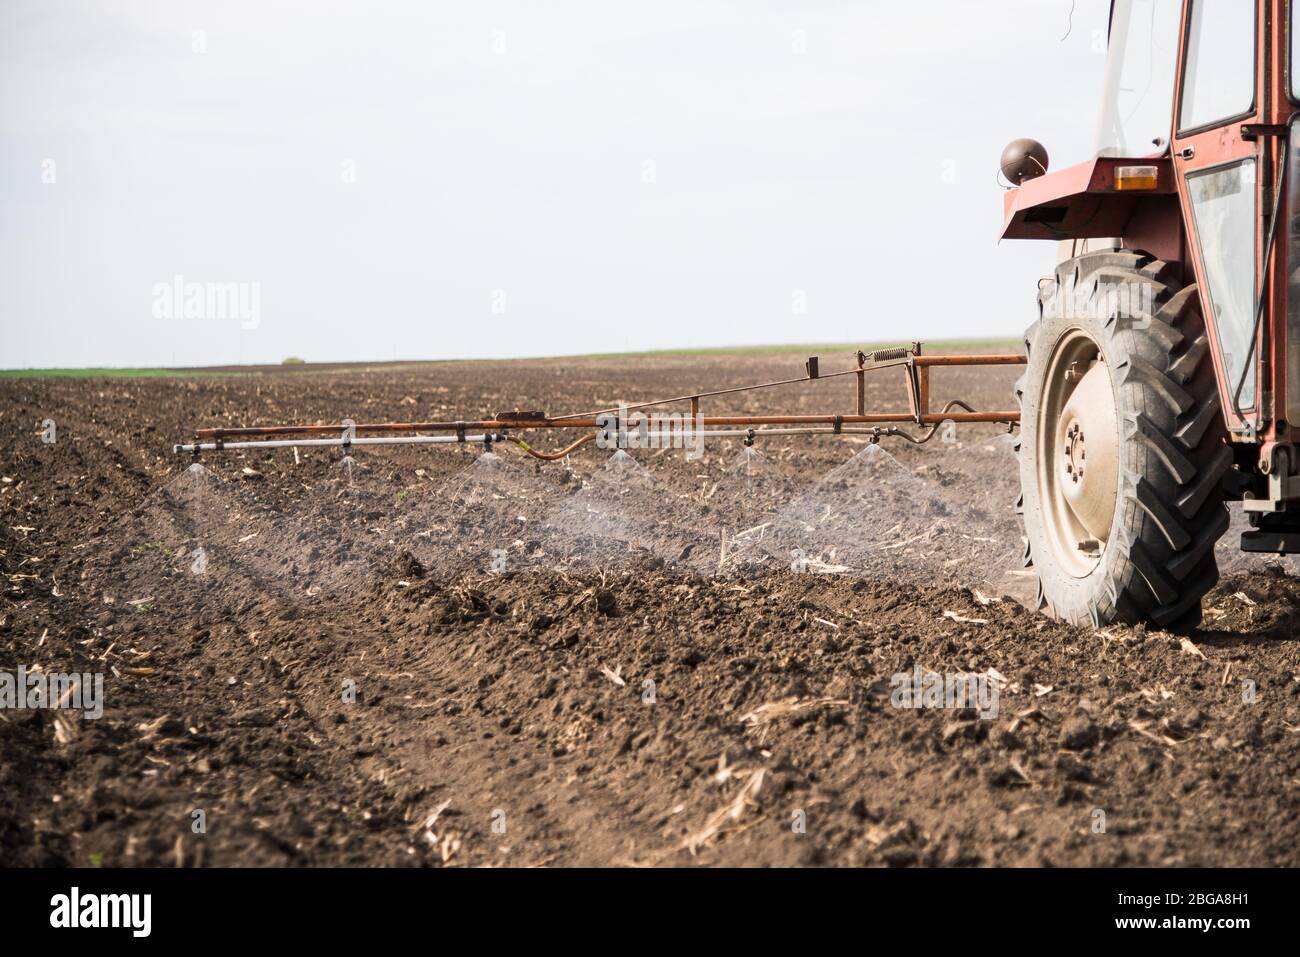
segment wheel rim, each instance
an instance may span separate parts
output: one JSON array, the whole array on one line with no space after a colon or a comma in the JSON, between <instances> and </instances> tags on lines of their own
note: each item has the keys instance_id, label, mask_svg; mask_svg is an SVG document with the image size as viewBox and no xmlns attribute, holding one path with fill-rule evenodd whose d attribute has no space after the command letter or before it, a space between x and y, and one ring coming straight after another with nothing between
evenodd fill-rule
<instances>
[{"instance_id":1,"label":"wheel rim","mask_svg":"<svg viewBox=\"0 0 1300 957\"><path fill-rule=\"evenodd\" d=\"M1059 566L1075 578L1085 577L1102 561L1110 540L1118 491L1119 459L1117 415L1109 367L1095 341L1081 329L1071 330L1059 340L1048 366L1037 426L1037 470L1046 539Z\"/></svg>"}]
</instances>

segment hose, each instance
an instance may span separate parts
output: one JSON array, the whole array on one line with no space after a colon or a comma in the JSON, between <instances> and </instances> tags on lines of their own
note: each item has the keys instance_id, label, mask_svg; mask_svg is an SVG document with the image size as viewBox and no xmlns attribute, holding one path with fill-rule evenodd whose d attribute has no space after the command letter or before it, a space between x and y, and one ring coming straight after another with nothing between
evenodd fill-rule
<instances>
[{"instance_id":1,"label":"hose","mask_svg":"<svg viewBox=\"0 0 1300 957\"><path fill-rule=\"evenodd\" d=\"M530 455L536 458L546 461L555 461L566 457L588 442L595 439L597 433L593 432L585 435L559 451L552 453L543 452L535 449L522 439L515 436L507 435L506 439L513 442Z\"/></svg>"}]
</instances>

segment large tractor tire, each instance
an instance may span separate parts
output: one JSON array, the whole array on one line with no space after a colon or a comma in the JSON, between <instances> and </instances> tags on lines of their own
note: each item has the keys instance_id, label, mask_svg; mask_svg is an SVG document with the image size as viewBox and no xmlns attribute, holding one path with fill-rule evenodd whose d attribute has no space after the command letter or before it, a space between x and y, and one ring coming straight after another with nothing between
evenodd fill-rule
<instances>
[{"instance_id":1,"label":"large tractor tire","mask_svg":"<svg viewBox=\"0 0 1300 957\"><path fill-rule=\"evenodd\" d=\"M1040 283L1040 319L1026 332L1027 369L1014 390L1022 412L1018 449L1022 495L1019 504L1026 536L1025 563L1038 573L1038 607L1056 618L1097 627L1116 621L1187 630L1200 623L1202 598L1219 579L1214 546L1230 524L1224 502L1224 478L1232 464L1196 285L1182 285L1173 266L1138 251L1119 250L1086 254L1059 264L1054 278Z\"/></svg>"}]
</instances>

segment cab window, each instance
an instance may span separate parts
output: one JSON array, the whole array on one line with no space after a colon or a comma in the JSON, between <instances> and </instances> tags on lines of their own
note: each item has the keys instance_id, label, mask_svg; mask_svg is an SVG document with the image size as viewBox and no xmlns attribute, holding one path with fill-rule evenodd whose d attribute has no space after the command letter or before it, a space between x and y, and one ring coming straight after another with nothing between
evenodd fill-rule
<instances>
[{"instance_id":1,"label":"cab window","mask_svg":"<svg viewBox=\"0 0 1300 957\"><path fill-rule=\"evenodd\" d=\"M1192 0L1189 25L1179 129L1187 131L1208 127L1250 112L1254 98L1255 4L1234 0Z\"/></svg>"}]
</instances>

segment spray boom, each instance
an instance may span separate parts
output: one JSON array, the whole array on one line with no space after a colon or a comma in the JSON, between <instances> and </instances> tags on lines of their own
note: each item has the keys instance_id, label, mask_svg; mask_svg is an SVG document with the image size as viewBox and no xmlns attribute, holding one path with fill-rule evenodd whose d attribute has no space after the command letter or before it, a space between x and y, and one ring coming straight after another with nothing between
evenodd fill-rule
<instances>
[{"instance_id":1,"label":"spray boom","mask_svg":"<svg viewBox=\"0 0 1300 957\"><path fill-rule=\"evenodd\" d=\"M725 389L711 390L601 409L552 416L540 411L503 411L483 420L318 424L199 428L192 443L174 445L174 451L198 456L200 452L231 449L330 446L481 443L489 447L493 442L512 441L534 457L551 460L565 457L588 442L613 435L610 446L632 432L643 438L701 440L696 437L745 437L749 445L757 437L774 435L865 434L874 439L892 435L916 442L927 442L941 423L1018 423L1018 410L980 411L960 400L953 400L937 411L930 408L929 372L935 367L1024 365L1027 357L1015 354L963 355L926 355L918 341L908 346L856 353L853 368L822 373L818 356L807 358L804 376ZM856 376L856 409L850 413L709 415L702 413L702 400L846 376ZM895 412L868 412L865 407L865 374L896 368L904 373L908 410ZM588 432L554 454L536 450L516 433L546 430L575 430ZM900 427L907 423L925 429L919 437ZM688 405L690 411L667 412L667 407ZM664 422L672 423L665 434Z\"/></svg>"}]
</instances>

